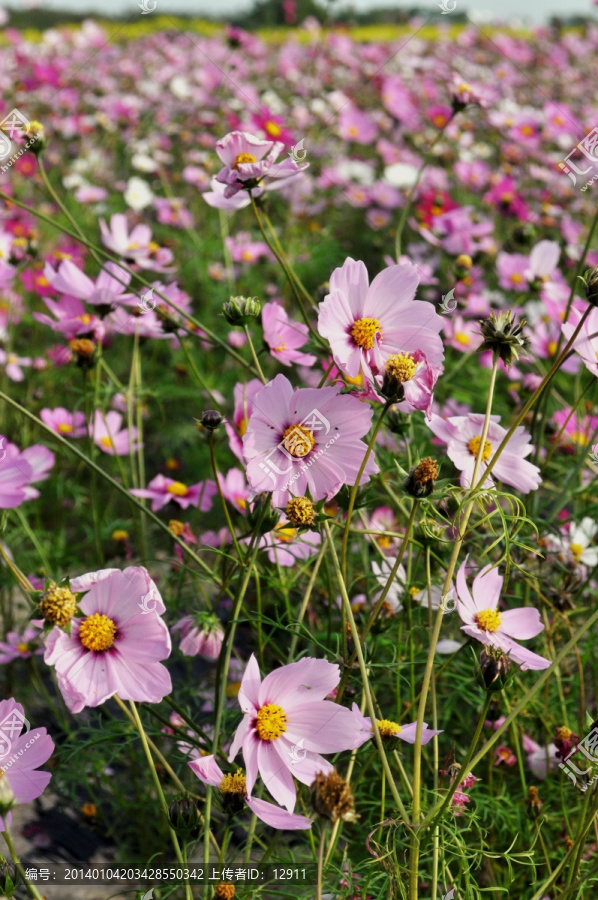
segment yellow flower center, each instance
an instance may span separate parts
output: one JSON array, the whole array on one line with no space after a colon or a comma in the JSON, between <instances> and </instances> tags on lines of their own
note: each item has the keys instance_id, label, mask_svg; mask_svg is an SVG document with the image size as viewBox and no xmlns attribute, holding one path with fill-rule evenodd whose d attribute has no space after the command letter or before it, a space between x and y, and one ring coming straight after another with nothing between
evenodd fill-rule
<instances>
[{"instance_id":1,"label":"yellow flower center","mask_svg":"<svg viewBox=\"0 0 598 900\"><path fill-rule=\"evenodd\" d=\"M236 157L232 168L237 169L240 164L245 164L254 163L258 160L253 154L247 153L241 153Z\"/></svg>"},{"instance_id":2,"label":"yellow flower center","mask_svg":"<svg viewBox=\"0 0 598 900\"><path fill-rule=\"evenodd\" d=\"M233 794L245 797L247 793L246 784L246 777L240 768L235 774L226 774L222 779L219 786L221 791L226 794Z\"/></svg>"},{"instance_id":3,"label":"yellow flower center","mask_svg":"<svg viewBox=\"0 0 598 900\"><path fill-rule=\"evenodd\" d=\"M177 481L175 481L166 488L167 492L172 494L178 497L184 497L188 495L189 489L186 485Z\"/></svg>"},{"instance_id":4,"label":"yellow flower center","mask_svg":"<svg viewBox=\"0 0 598 900\"><path fill-rule=\"evenodd\" d=\"M99 442L104 448L109 449L113 449L114 445L111 437L107 436L102 436L104 437L101 437Z\"/></svg>"},{"instance_id":5,"label":"yellow flower center","mask_svg":"<svg viewBox=\"0 0 598 900\"><path fill-rule=\"evenodd\" d=\"M481 630L491 633L493 633L497 631L502 621L502 617L498 611L490 609L486 609L478 613L475 618L478 625Z\"/></svg>"},{"instance_id":6,"label":"yellow flower center","mask_svg":"<svg viewBox=\"0 0 598 900\"><path fill-rule=\"evenodd\" d=\"M375 339L377 335L382 335L381 325L378 319L365 317L356 320L350 330L350 333L356 345L367 350L374 348Z\"/></svg>"},{"instance_id":7,"label":"yellow flower center","mask_svg":"<svg viewBox=\"0 0 598 900\"><path fill-rule=\"evenodd\" d=\"M315 447L315 439L313 433L306 426L300 425L290 425L285 431L281 442L285 449L295 458L303 458Z\"/></svg>"},{"instance_id":8,"label":"yellow flower center","mask_svg":"<svg viewBox=\"0 0 598 900\"><path fill-rule=\"evenodd\" d=\"M264 129L270 136L275 138L279 137L282 132L282 128L274 122L270 121L265 123Z\"/></svg>"},{"instance_id":9,"label":"yellow flower center","mask_svg":"<svg viewBox=\"0 0 598 900\"><path fill-rule=\"evenodd\" d=\"M278 346L273 348L272 347L272 352L283 352L287 347L287 343L283 343Z\"/></svg>"},{"instance_id":10,"label":"yellow flower center","mask_svg":"<svg viewBox=\"0 0 598 900\"><path fill-rule=\"evenodd\" d=\"M456 341L460 344L466 346L470 344L471 338L467 333L458 331L460 332L456 332L454 336Z\"/></svg>"},{"instance_id":11,"label":"yellow flower center","mask_svg":"<svg viewBox=\"0 0 598 900\"><path fill-rule=\"evenodd\" d=\"M110 648L113 644L116 636L117 630L116 624L107 616L103 614L96 613L85 619L81 624L79 630L79 638L83 646L88 650L95 652L101 652Z\"/></svg>"},{"instance_id":12,"label":"yellow flower center","mask_svg":"<svg viewBox=\"0 0 598 900\"><path fill-rule=\"evenodd\" d=\"M130 534L126 530L122 529L117 529L111 534L112 539L116 542L123 542L128 540Z\"/></svg>"},{"instance_id":13,"label":"yellow flower center","mask_svg":"<svg viewBox=\"0 0 598 900\"><path fill-rule=\"evenodd\" d=\"M570 546L570 550L576 562L579 562L585 548L581 544L573 543Z\"/></svg>"},{"instance_id":14,"label":"yellow flower center","mask_svg":"<svg viewBox=\"0 0 598 900\"><path fill-rule=\"evenodd\" d=\"M41 275L36 278L37 285L41 287L45 287L49 286L49 282L47 278L45 276Z\"/></svg>"},{"instance_id":15,"label":"yellow flower center","mask_svg":"<svg viewBox=\"0 0 598 900\"><path fill-rule=\"evenodd\" d=\"M389 357L386 363L386 372L391 376L403 383L411 380L416 372L416 364L410 355L394 354Z\"/></svg>"},{"instance_id":16,"label":"yellow flower center","mask_svg":"<svg viewBox=\"0 0 598 900\"><path fill-rule=\"evenodd\" d=\"M378 545L382 550L388 550L391 545L391 537L384 535L382 535L376 538Z\"/></svg>"},{"instance_id":17,"label":"yellow flower center","mask_svg":"<svg viewBox=\"0 0 598 900\"><path fill-rule=\"evenodd\" d=\"M247 429L248 421L247 417L243 417L239 423L238 428L238 432L241 437L243 437Z\"/></svg>"},{"instance_id":18,"label":"yellow flower center","mask_svg":"<svg viewBox=\"0 0 598 900\"><path fill-rule=\"evenodd\" d=\"M285 543L289 543L293 541L296 537L297 533L296 529L287 527L285 528L278 526L275 529L276 535L279 540Z\"/></svg>"},{"instance_id":19,"label":"yellow flower center","mask_svg":"<svg viewBox=\"0 0 598 900\"><path fill-rule=\"evenodd\" d=\"M22 653L28 652L29 648L27 643L23 642L20 642L17 646L17 650Z\"/></svg>"},{"instance_id":20,"label":"yellow flower center","mask_svg":"<svg viewBox=\"0 0 598 900\"><path fill-rule=\"evenodd\" d=\"M514 284L519 284L523 282L523 277L521 274L517 273L513 273L511 276L511 282Z\"/></svg>"},{"instance_id":21,"label":"yellow flower center","mask_svg":"<svg viewBox=\"0 0 598 900\"><path fill-rule=\"evenodd\" d=\"M554 356L556 354L558 345L556 341L550 341L547 346L547 351L550 356Z\"/></svg>"},{"instance_id":22,"label":"yellow flower center","mask_svg":"<svg viewBox=\"0 0 598 900\"><path fill-rule=\"evenodd\" d=\"M160 247L156 242L152 241L150 241L147 246L148 250L152 253L156 253L159 251Z\"/></svg>"},{"instance_id":23,"label":"yellow flower center","mask_svg":"<svg viewBox=\"0 0 598 900\"><path fill-rule=\"evenodd\" d=\"M573 441L585 446L589 443L589 438L587 434L575 430L570 432L569 436Z\"/></svg>"},{"instance_id":24,"label":"yellow flower center","mask_svg":"<svg viewBox=\"0 0 598 900\"><path fill-rule=\"evenodd\" d=\"M562 740L570 740L573 734L572 730L565 726L561 726L556 729L556 733L557 739Z\"/></svg>"},{"instance_id":25,"label":"yellow flower center","mask_svg":"<svg viewBox=\"0 0 598 900\"><path fill-rule=\"evenodd\" d=\"M402 728L398 723L388 720L383 719L377 721L378 729L382 737L390 737L395 735L401 732Z\"/></svg>"},{"instance_id":26,"label":"yellow flower center","mask_svg":"<svg viewBox=\"0 0 598 900\"><path fill-rule=\"evenodd\" d=\"M244 498L240 497L236 497L236 502L239 508L243 510L247 509L247 502Z\"/></svg>"},{"instance_id":27,"label":"yellow flower center","mask_svg":"<svg viewBox=\"0 0 598 900\"><path fill-rule=\"evenodd\" d=\"M59 433L65 434L72 433L73 429L73 426L67 423L63 422L58 424L57 429Z\"/></svg>"},{"instance_id":28,"label":"yellow flower center","mask_svg":"<svg viewBox=\"0 0 598 900\"><path fill-rule=\"evenodd\" d=\"M523 125L520 130L522 135L525 136L530 136L534 134L534 130L531 125Z\"/></svg>"},{"instance_id":29,"label":"yellow flower center","mask_svg":"<svg viewBox=\"0 0 598 900\"><path fill-rule=\"evenodd\" d=\"M279 739L282 734L287 731L287 726L288 718L281 706L274 704L267 704L258 709L255 727L258 735L262 740L270 742Z\"/></svg>"},{"instance_id":30,"label":"yellow flower center","mask_svg":"<svg viewBox=\"0 0 598 900\"><path fill-rule=\"evenodd\" d=\"M83 324L89 324L91 321L91 316L88 314L83 314L75 318Z\"/></svg>"},{"instance_id":31,"label":"yellow flower center","mask_svg":"<svg viewBox=\"0 0 598 900\"><path fill-rule=\"evenodd\" d=\"M481 444L481 436L475 436L468 442L468 449L471 455L477 458ZM486 440L484 442L484 447L481 460L486 461L490 458L492 451L492 444Z\"/></svg>"}]
</instances>

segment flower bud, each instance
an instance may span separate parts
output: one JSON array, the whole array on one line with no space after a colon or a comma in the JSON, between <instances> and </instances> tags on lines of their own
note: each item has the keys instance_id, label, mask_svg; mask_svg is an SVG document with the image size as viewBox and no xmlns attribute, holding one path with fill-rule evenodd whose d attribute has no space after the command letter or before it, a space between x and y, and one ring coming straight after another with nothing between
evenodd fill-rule
<instances>
[{"instance_id":1,"label":"flower bud","mask_svg":"<svg viewBox=\"0 0 598 900\"><path fill-rule=\"evenodd\" d=\"M210 432L214 431L222 422L222 415L216 410L207 410L202 415L199 425Z\"/></svg>"},{"instance_id":2,"label":"flower bud","mask_svg":"<svg viewBox=\"0 0 598 900\"><path fill-rule=\"evenodd\" d=\"M256 497L248 509L247 520L250 527L254 530L258 528L260 534L267 534L275 528L279 521L279 515L272 507L270 494L266 492L260 492Z\"/></svg>"},{"instance_id":3,"label":"flower bud","mask_svg":"<svg viewBox=\"0 0 598 900\"><path fill-rule=\"evenodd\" d=\"M426 457L420 461L418 465L410 470L409 474L402 484L406 492L415 498L420 498L429 496L432 492L439 474L438 463L432 457Z\"/></svg>"},{"instance_id":4,"label":"flower bud","mask_svg":"<svg viewBox=\"0 0 598 900\"><path fill-rule=\"evenodd\" d=\"M42 595L39 600L38 607L39 612L46 621L61 628L66 627L76 613L77 607L76 595L72 592L68 586L59 586L54 582L50 582L46 591Z\"/></svg>"},{"instance_id":5,"label":"flower bud","mask_svg":"<svg viewBox=\"0 0 598 900\"><path fill-rule=\"evenodd\" d=\"M0 768L0 818L4 818L8 812L12 809L15 804L15 797L7 778L6 774Z\"/></svg>"},{"instance_id":6,"label":"flower bud","mask_svg":"<svg viewBox=\"0 0 598 900\"><path fill-rule=\"evenodd\" d=\"M534 786L530 786L528 792L528 796L525 802L528 816L532 819L537 819L540 815L543 802L540 798L538 788Z\"/></svg>"},{"instance_id":7,"label":"flower bud","mask_svg":"<svg viewBox=\"0 0 598 900\"><path fill-rule=\"evenodd\" d=\"M26 143L29 143L28 151L37 156L46 148L48 143L43 124L37 121L31 121L29 124L29 131L26 137Z\"/></svg>"},{"instance_id":8,"label":"flower bud","mask_svg":"<svg viewBox=\"0 0 598 900\"><path fill-rule=\"evenodd\" d=\"M15 864L7 861L4 857L0 855L0 894L2 897L11 898L15 891L19 881L19 874Z\"/></svg>"},{"instance_id":9,"label":"flower bud","mask_svg":"<svg viewBox=\"0 0 598 900\"><path fill-rule=\"evenodd\" d=\"M240 295L235 297L231 297L229 301L224 303L222 307L222 313L227 322L234 326L243 326L254 320L259 314L261 309L261 305L257 298L253 297L247 298Z\"/></svg>"},{"instance_id":10,"label":"flower bud","mask_svg":"<svg viewBox=\"0 0 598 900\"><path fill-rule=\"evenodd\" d=\"M169 821L173 829L178 833L185 835L189 835L197 828L200 823L200 816L197 804L194 798L185 793L180 793L170 804L168 809L169 813Z\"/></svg>"},{"instance_id":11,"label":"flower bud","mask_svg":"<svg viewBox=\"0 0 598 900\"><path fill-rule=\"evenodd\" d=\"M487 691L494 692L500 691L506 686L510 669L510 661L500 650L490 647L484 647L480 653L479 662L479 668L477 674L477 680Z\"/></svg>"},{"instance_id":12,"label":"flower bud","mask_svg":"<svg viewBox=\"0 0 598 900\"><path fill-rule=\"evenodd\" d=\"M385 421L386 426L392 434L403 435L408 432L410 420L408 415L402 413L395 409L390 409L386 416Z\"/></svg>"},{"instance_id":13,"label":"flower bud","mask_svg":"<svg viewBox=\"0 0 598 900\"><path fill-rule=\"evenodd\" d=\"M486 320L480 320L481 331L484 341L480 346L478 352L491 350L495 359L499 357L507 368L524 353L529 344L529 340L523 335L523 328L527 321L523 318L518 322L510 310L496 315L492 312Z\"/></svg>"},{"instance_id":14,"label":"flower bud","mask_svg":"<svg viewBox=\"0 0 598 900\"><path fill-rule=\"evenodd\" d=\"M593 269L586 271L583 278L585 289L586 298L591 306L598 306L598 266Z\"/></svg>"},{"instance_id":15,"label":"flower bud","mask_svg":"<svg viewBox=\"0 0 598 900\"><path fill-rule=\"evenodd\" d=\"M412 357L408 354L393 354L388 359L385 366L381 390L382 395L387 399L394 402L398 402L404 399L404 391L403 384L412 380L417 368L416 364Z\"/></svg>"}]
</instances>

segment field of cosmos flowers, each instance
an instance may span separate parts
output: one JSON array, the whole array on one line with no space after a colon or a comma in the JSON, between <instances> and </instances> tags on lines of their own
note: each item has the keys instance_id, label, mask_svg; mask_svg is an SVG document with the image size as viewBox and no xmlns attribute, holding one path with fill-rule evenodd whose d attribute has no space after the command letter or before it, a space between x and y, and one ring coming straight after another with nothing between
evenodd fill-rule
<instances>
[{"instance_id":1,"label":"field of cosmos flowers","mask_svg":"<svg viewBox=\"0 0 598 900\"><path fill-rule=\"evenodd\" d=\"M400 36L376 40L306 20L273 40L229 26L203 33L163 18L139 30L96 22L31 35L6 26L1 33L0 216L0 747L0 893L8 897L83 897L98 862L130 873L103 886L97 897L339 900L593 897L598 887L598 611L596 603L598 552L598 188L591 185L598 168L598 28L525 33L447 24L438 13L433 34L413 19ZM56 864L78 867L86 882L47 886L37 872Z\"/></svg>"}]
</instances>

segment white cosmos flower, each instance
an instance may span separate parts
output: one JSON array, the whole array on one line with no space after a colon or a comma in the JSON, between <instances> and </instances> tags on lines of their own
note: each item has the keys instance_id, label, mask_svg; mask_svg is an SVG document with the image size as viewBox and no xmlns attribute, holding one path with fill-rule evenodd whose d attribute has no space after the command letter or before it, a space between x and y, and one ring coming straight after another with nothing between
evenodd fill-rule
<instances>
[{"instance_id":1,"label":"white cosmos flower","mask_svg":"<svg viewBox=\"0 0 598 900\"><path fill-rule=\"evenodd\" d=\"M136 212L140 211L151 204L154 198L154 194L146 181L138 177L134 176L128 180L124 198L128 206Z\"/></svg>"}]
</instances>

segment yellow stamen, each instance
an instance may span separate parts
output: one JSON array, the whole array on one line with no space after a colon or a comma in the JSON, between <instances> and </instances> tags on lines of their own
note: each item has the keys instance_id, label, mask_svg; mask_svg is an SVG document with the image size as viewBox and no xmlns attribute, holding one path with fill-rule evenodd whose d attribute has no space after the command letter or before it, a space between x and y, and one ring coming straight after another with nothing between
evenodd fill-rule
<instances>
[{"instance_id":1,"label":"yellow stamen","mask_svg":"<svg viewBox=\"0 0 598 900\"><path fill-rule=\"evenodd\" d=\"M73 432L73 426L67 423L63 422L58 424L57 429L59 433L64 434L68 434Z\"/></svg>"},{"instance_id":2,"label":"yellow stamen","mask_svg":"<svg viewBox=\"0 0 598 900\"><path fill-rule=\"evenodd\" d=\"M392 354L388 359L385 367L387 372L390 376L394 377L402 383L411 381L416 371L416 364L410 355L396 354Z\"/></svg>"},{"instance_id":3,"label":"yellow stamen","mask_svg":"<svg viewBox=\"0 0 598 900\"><path fill-rule=\"evenodd\" d=\"M282 132L282 128L277 124L271 121L265 123L264 129L268 135L275 138L279 137Z\"/></svg>"},{"instance_id":4,"label":"yellow stamen","mask_svg":"<svg viewBox=\"0 0 598 900\"><path fill-rule=\"evenodd\" d=\"M297 536L297 531L293 528L283 528L278 525L275 529L276 536L279 540L286 543L292 542Z\"/></svg>"},{"instance_id":5,"label":"yellow stamen","mask_svg":"<svg viewBox=\"0 0 598 900\"><path fill-rule=\"evenodd\" d=\"M550 341L547 346L547 351L550 357L551 356L555 356L558 346L556 341Z\"/></svg>"},{"instance_id":6,"label":"yellow stamen","mask_svg":"<svg viewBox=\"0 0 598 900\"><path fill-rule=\"evenodd\" d=\"M21 653L25 653L29 651L29 649L28 644L24 642L20 642L17 646L17 650Z\"/></svg>"},{"instance_id":7,"label":"yellow stamen","mask_svg":"<svg viewBox=\"0 0 598 900\"><path fill-rule=\"evenodd\" d=\"M108 449L112 449L114 448L114 444L111 437L107 436L102 436L104 437L101 437L99 442L104 448Z\"/></svg>"},{"instance_id":8,"label":"yellow stamen","mask_svg":"<svg viewBox=\"0 0 598 900\"><path fill-rule=\"evenodd\" d=\"M382 737L390 737L395 735L401 732L402 730L401 726L397 723L393 721L383 719L377 721L378 729Z\"/></svg>"},{"instance_id":9,"label":"yellow stamen","mask_svg":"<svg viewBox=\"0 0 598 900\"><path fill-rule=\"evenodd\" d=\"M579 562L583 553L585 548L581 544L575 543L570 544L570 550L576 562Z\"/></svg>"},{"instance_id":10,"label":"yellow stamen","mask_svg":"<svg viewBox=\"0 0 598 900\"><path fill-rule=\"evenodd\" d=\"M481 441L481 436L475 436L468 442L468 449L471 455L477 458L480 449ZM490 442L486 440L484 443L484 447L482 455L482 461L486 461L490 458L492 451L492 446Z\"/></svg>"},{"instance_id":11,"label":"yellow stamen","mask_svg":"<svg viewBox=\"0 0 598 900\"><path fill-rule=\"evenodd\" d=\"M167 492L172 494L178 497L184 497L188 495L189 489L186 485L177 481L175 481L166 488Z\"/></svg>"},{"instance_id":12,"label":"yellow stamen","mask_svg":"<svg viewBox=\"0 0 598 900\"><path fill-rule=\"evenodd\" d=\"M279 739L282 734L287 731L287 726L288 718L282 707L278 705L270 703L263 706L258 710L255 726L258 735L262 740L270 742Z\"/></svg>"},{"instance_id":13,"label":"yellow stamen","mask_svg":"<svg viewBox=\"0 0 598 900\"><path fill-rule=\"evenodd\" d=\"M254 163L258 160L253 154L247 153L241 153L236 157L234 162L232 168L237 169L240 164L246 164Z\"/></svg>"},{"instance_id":14,"label":"yellow stamen","mask_svg":"<svg viewBox=\"0 0 598 900\"><path fill-rule=\"evenodd\" d=\"M467 333L459 331L460 332L456 332L454 336L456 341L460 344L465 346L469 345L471 341L471 337Z\"/></svg>"},{"instance_id":15,"label":"yellow stamen","mask_svg":"<svg viewBox=\"0 0 598 900\"><path fill-rule=\"evenodd\" d=\"M117 630L116 624L107 616L103 614L96 613L85 619L81 624L79 630L79 638L82 645L88 650L95 652L101 652L110 648L113 644L116 636Z\"/></svg>"},{"instance_id":16,"label":"yellow stamen","mask_svg":"<svg viewBox=\"0 0 598 900\"><path fill-rule=\"evenodd\" d=\"M487 609L476 614L475 618L476 622L481 630L491 633L495 633L498 629L502 621L500 613L495 610Z\"/></svg>"},{"instance_id":17,"label":"yellow stamen","mask_svg":"<svg viewBox=\"0 0 598 900\"><path fill-rule=\"evenodd\" d=\"M241 437L243 437L247 429L248 421L248 419L244 417L240 421L238 425L238 432Z\"/></svg>"},{"instance_id":18,"label":"yellow stamen","mask_svg":"<svg viewBox=\"0 0 598 900\"><path fill-rule=\"evenodd\" d=\"M221 791L226 794L236 794L245 797L247 793L246 784L246 777L240 768L235 774L227 774L223 776L219 786Z\"/></svg>"},{"instance_id":19,"label":"yellow stamen","mask_svg":"<svg viewBox=\"0 0 598 900\"><path fill-rule=\"evenodd\" d=\"M356 320L350 330L350 333L356 345L366 350L374 348L376 335L382 335L382 331L380 323L378 319L365 317Z\"/></svg>"},{"instance_id":20,"label":"yellow stamen","mask_svg":"<svg viewBox=\"0 0 598 900\"><path fill-rule=\"evenodd\" d=\"M283 352L287 347L287 343L283 343L278 346L273 348L272 347L272 352Z\"/></svg>"},{"instance_id":21,"label":"yellow stamen","mask_svg":"<svg viewBox=\"0 0 598 900\"><path fill-rule=\"evenodd\" d=\"M285 431L283 435L282 444L287 451L295 458L303 458L315 447L315 439L313 433L305 426L299 424L289 426Z\"/></svg>"}]
</instances>

